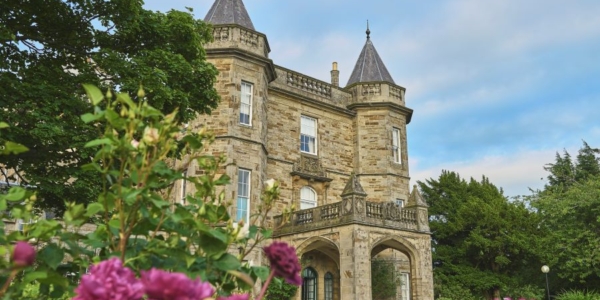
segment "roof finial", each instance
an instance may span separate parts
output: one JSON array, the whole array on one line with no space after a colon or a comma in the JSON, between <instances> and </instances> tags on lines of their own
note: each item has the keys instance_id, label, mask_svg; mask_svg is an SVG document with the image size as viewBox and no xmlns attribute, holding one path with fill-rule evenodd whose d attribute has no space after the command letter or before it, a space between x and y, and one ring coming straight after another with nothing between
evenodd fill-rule
<instances>
[{"instance_id":1,"label":"roof finial","mask_svg":"<svg viewBox=\"0 0 600 300\"><path fill-rule=\"evenodd\" d=\"M371 32L369 28L369 22L367 19L367 28L366 32L367 36L367 39L370 39L370 34Z\"/></svg>"}]
</instances>

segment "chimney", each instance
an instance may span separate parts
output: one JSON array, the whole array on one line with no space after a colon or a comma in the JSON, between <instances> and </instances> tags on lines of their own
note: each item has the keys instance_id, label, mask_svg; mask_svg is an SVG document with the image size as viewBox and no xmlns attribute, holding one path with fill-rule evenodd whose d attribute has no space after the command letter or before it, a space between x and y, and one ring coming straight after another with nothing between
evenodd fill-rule
<instances>
[{"instance_id":1,"label":"chimney","mask_svg":"<svg viewBox=\"0 0 600 300\"><path fill-rule=\"evenodd\" d=\"M333 62L332 64L331 77L331 84L336 87L339 87L339 71L337 66L337 62Z\"/></svg>"}]
</instances>

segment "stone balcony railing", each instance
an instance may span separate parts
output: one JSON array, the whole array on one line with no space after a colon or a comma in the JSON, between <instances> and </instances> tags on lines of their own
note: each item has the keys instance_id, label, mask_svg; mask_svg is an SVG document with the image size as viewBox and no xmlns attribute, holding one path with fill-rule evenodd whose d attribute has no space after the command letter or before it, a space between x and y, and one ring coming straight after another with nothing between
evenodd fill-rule
<instances>
[{"instance_id":1,"label":"stone balcony railing","mask_svg":"<svg viewBox=\"0 0 600 300\"><path fill-rule=\"evenodd\" d=\"M269 45L265 35L261 33L245 28L241 26L232 24L233 25L213 25L213 41L204 46L206 49L225 48L237 48L267 58L270 51Z\"/></svg>"},{"instance_id":2,"label":"stone balcony railing","mask_svg":"<svg viewBox=\"0 0 600 300\"><path fill-rule=\"evenodd\" d=\"M421 225L417 219L417 207L412 207L402 208L391 202L381 203L365 201L362 199L354 199L350 198L339 202L302 210L292 212L286 223L282 215L274 216L274 224L276 229L274 233L275 237L316 230L352 224L359 224L385 228L411 231L428 232L428 227Z\"/></svg>"}]
</instances>

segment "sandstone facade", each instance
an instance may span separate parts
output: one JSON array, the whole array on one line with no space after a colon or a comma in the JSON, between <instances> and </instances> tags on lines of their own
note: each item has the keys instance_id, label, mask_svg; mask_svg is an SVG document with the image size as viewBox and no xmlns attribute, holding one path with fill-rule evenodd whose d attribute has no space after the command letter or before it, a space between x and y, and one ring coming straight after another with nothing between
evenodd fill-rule
<instances>
[{"instance_id":1,"label":"sandstone facade","mask_svg":"<svg viewBox=\"0 0 600 300\"><path fill-rule=\"evenodd\" d=\"M315 274L314 291L299 291L295 299L371 299L371 260L396 252L401 254L403 263L396 268L408 274L408 298L415 300L433 300L433 286L430 237L426 204L415 188L409 189L409 178L406 127L412 117L412 110L406 107L405 88L395 84L376 51L367 33L367 41L347 87L339 87L339 72L334 62L331 84L274 64L269 57L270 48L266 36L255 30L241 0L216 0L205 20L212 23L214 41L206 46L208 59L220 72L215 86L221 97L221 104L212 114L200 116L187 128L198 131L203 125L216 134L217 140L208 150L211 154L224 154L228 158L225 171L232 179L233 184L227 187L226 196L233 200L232 216L240 216L241 204L248 198L250 214L259 206L263 183L269 178L280 180L281 198L272 217L275 228L274 238L286 241L297 247L303 266ZM292 206L296 208L289 223L282 222L281 213ZM249 259L256 265L264 262L259 252ZM315 207L305 208L312 200L316 201ZM243 191L238 190L240 184L249 186ZM303 129L302 118L310 125ZM194 170L188 170L188 175L194 175ZM250 176L246 180L241 171Z\"/></svg>"}]
</instances>

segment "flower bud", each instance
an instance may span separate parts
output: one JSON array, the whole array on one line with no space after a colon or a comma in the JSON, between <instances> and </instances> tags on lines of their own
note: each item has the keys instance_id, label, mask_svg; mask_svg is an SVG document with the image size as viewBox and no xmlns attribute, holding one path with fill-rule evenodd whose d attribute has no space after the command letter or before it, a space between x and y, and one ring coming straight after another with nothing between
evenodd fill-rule
<instances>
[{"instance_id":1,"label":"flower bud","mask_svg":"<svg viewBox=\"0 0 600 300\"><path fill-rule=\"evenodd\" d=\"M22 267L29 266L33 264L35 260L36 254L35 249L29 243L22 241L18 241L15 246L12 257L12 261L14 265Z\"/></svg>"},{"instance_id":2,"label":"flower bud","mask_svg":"<svg viewBox=\"0 0 600 300\"><path fill-rule=\"evenodd\" d=\"M140 86L138 90L137 95L139 99L143 99L145 96L145 92L142 85L140 83Z\"/></svg>"},{"instance_id":3,"label":"flower bud","mask_svg":"<svg viewBox=\"0 0 600 300\"><path fill-rule=\"evenodd\" d=\"M143 138L144 142L150 145L157 143L159 139L159 133L157 128L147 127L144 130Z\"/></svg>"},{"instance_id":4,"label":"flower bud","mask_svg":"<svg viewBox=\"0 0 600 300\"><path fill-rule=\"evenodd\" d=\"M265 190L267 191L271 191L278 186L278 182L274 179L270 179L265 182Z\"/></svg>"}]
</instances>

